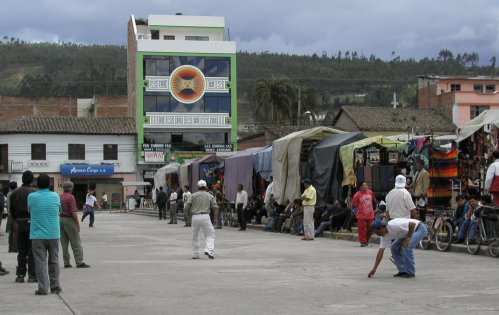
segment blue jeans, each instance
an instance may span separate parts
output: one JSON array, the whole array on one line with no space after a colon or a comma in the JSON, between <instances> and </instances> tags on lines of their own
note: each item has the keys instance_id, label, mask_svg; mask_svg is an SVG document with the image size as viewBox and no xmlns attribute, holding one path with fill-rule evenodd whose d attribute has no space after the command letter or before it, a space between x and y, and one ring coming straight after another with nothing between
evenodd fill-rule
<instances>
[{"instance_id":1,"label":"blue jeans","mask_svg":"<svg viewBox=\"0 0 499 315\"><path fill-rule=\"evenodd\" d=\"M415 247L419 244L420 240L427 234L427 229L424 223L419 223L419 225L413 234L409 242L408 248L404 249L401 247L404 239L398 239L393 242L391 246L391 253L395 264L399 272L404 272L415 276L415 264L413 251Z\"/></svg>"},{"instance_id":2,"label":"blue jeans","mask_svg":"<svg viewBox=\"0 0 499 315\"><path fill-rule=\"evenodd\" d=\"M469 227L469 232L468 236L469 239L473 239L474 237L475 232L477 223L474 219L473 221L470 219L466 219L461 225L459 228L457 236L457 239L461 240L465 238L466 231L467 231Z\"/></svg>"},{"instance_id":3,"label":"blue jeans","mask_svg":"<svg viewBox=\"0 0 499 315\"><path fill-rule=\"evenodd\" d=\"M314 238L315 237L317 237L322 235L322 234L326 229L331 227L331 221L325 221L327 222L322 222L319 227L315 232Z\"/></svg>"}]
</instances>

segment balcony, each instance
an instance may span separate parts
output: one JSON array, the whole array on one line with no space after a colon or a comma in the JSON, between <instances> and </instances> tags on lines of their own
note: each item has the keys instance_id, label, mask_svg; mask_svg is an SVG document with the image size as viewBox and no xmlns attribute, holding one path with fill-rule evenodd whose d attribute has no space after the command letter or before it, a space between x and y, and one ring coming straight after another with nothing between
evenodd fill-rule
<instances>
[{"instance_id":1,"label":"balcony","mask_svg":"<svg viewBox=\"0 0 499 315\"><path fill-rule=\"evenodd\" d=\"M181 129L186 129L190 128L199 129L231 129L230 113L175 113L171 112L169 113L146 113L144 120L144 128L158 128Z\"/></svg>"}]
</instances>

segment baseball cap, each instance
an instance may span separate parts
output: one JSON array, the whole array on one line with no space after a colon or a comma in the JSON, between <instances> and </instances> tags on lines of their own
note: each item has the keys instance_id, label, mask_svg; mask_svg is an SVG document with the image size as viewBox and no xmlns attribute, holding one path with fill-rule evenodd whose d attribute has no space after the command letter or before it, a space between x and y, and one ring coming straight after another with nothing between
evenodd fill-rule
<instances>
[{"instance_id":1,"label":"baseball cap","mask_svg":"<svg viewBox=\"0 0 499 315\"><path fill-rule=\"evenodd\" d=\"M304 184L311 184L312 183L311 179L307 178L302 181Z\"/></svg>"},{"instance_id":2,"label":"baseball cap","mask_svg":"<svg viewBox=\"0 0 499 315\"><path fill-rule=\"evenodd\" d=\"M395 180L395 187L400 188L405 188L406 184L406 177L402 175L398 175Z\"/></svg>"},{"instance_id":3,"label":"baseball cap","mask_svg":"<svg viewBox=\"0 0 499 315\"><path fill-rule=\"evenodd\" d=\"M386 223L385 223L380 220L376 220L371 224L371 228L374 230L376 230L386 226Z\"/></svg>"},{"instance_id":4,"label":"baseball cap","mask_svg":"<svg viewBox=\"0 0 499 315\"><path fill-rule=\"evenodd\" d=\"M197 184L199 188L200 187L207 187L207 184L205 180L199 180Z\"/></svg>"}]
</instances>

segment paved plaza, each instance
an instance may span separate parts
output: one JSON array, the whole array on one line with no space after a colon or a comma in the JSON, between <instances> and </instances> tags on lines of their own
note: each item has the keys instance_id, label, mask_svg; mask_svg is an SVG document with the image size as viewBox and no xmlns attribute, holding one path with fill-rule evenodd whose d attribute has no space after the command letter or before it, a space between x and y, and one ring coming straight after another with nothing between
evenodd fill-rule
<instances>
[{"instance_id":1,"label":"paved plaza","mask_svg":"<svg viewBox=\"0 0 499 315\"><path fill-rule=\"evenodd\" d=\"M121 213L98 213L94 229L82 224L82 239L86 263L92 265L90 269L61 269L60 279L63 291L60 295L34 296L36 284L27 283L21 284L14 283L16 254L7 253L7 236L0 237L1 260L11 274L0 278L0 314L273 314L497 314L499 310L499 271L497 259L460 253L442 253L435 251L416 251L417 277L413 279L401 279L391 277L397 271L386 255L374 278L368 279L367 274L373 265L377 247L360 248L356 242L319 238L312 242L305 242L292 235L251 230L240 232L235 228L225 227L217 232L215 259L211 260L205 255L199 260L191 260L191 229L183 227L183 223L171 225L152 217Z\"/></svg>"}]
</instances>

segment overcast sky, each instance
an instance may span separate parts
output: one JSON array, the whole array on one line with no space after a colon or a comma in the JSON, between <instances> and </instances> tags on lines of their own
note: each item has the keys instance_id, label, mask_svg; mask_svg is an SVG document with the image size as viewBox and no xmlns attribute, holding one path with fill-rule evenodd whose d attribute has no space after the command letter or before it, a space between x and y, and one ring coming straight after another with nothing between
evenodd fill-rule
<instances>
[{"instance_id":1,"label":"overcast sky","mask_svg":"<svg viewBox=\"0 0 499 315\"><path fill-rule=\"evenodd\" d=\"M411 58L436 57L441 49L450 49L454 54L475 51L480 54L480 64L488 64L491 56L499 56L499 0L306 0L143 0L131 2L123 0L1 0L0 15L1 38L5 35L31 41L69 42L109 44L126 44L126 24L131 14L146 18L148 14L173 14L180 12L190 15L209 15L224 16L232 40L236 40L238 49L257 52L284 52L292 54L321 54L325 51L329 56L338 52L353 51L368 56L372 54L384 59L390 59L393 51L403 59Z\"/></svg>"}]
</instances>

